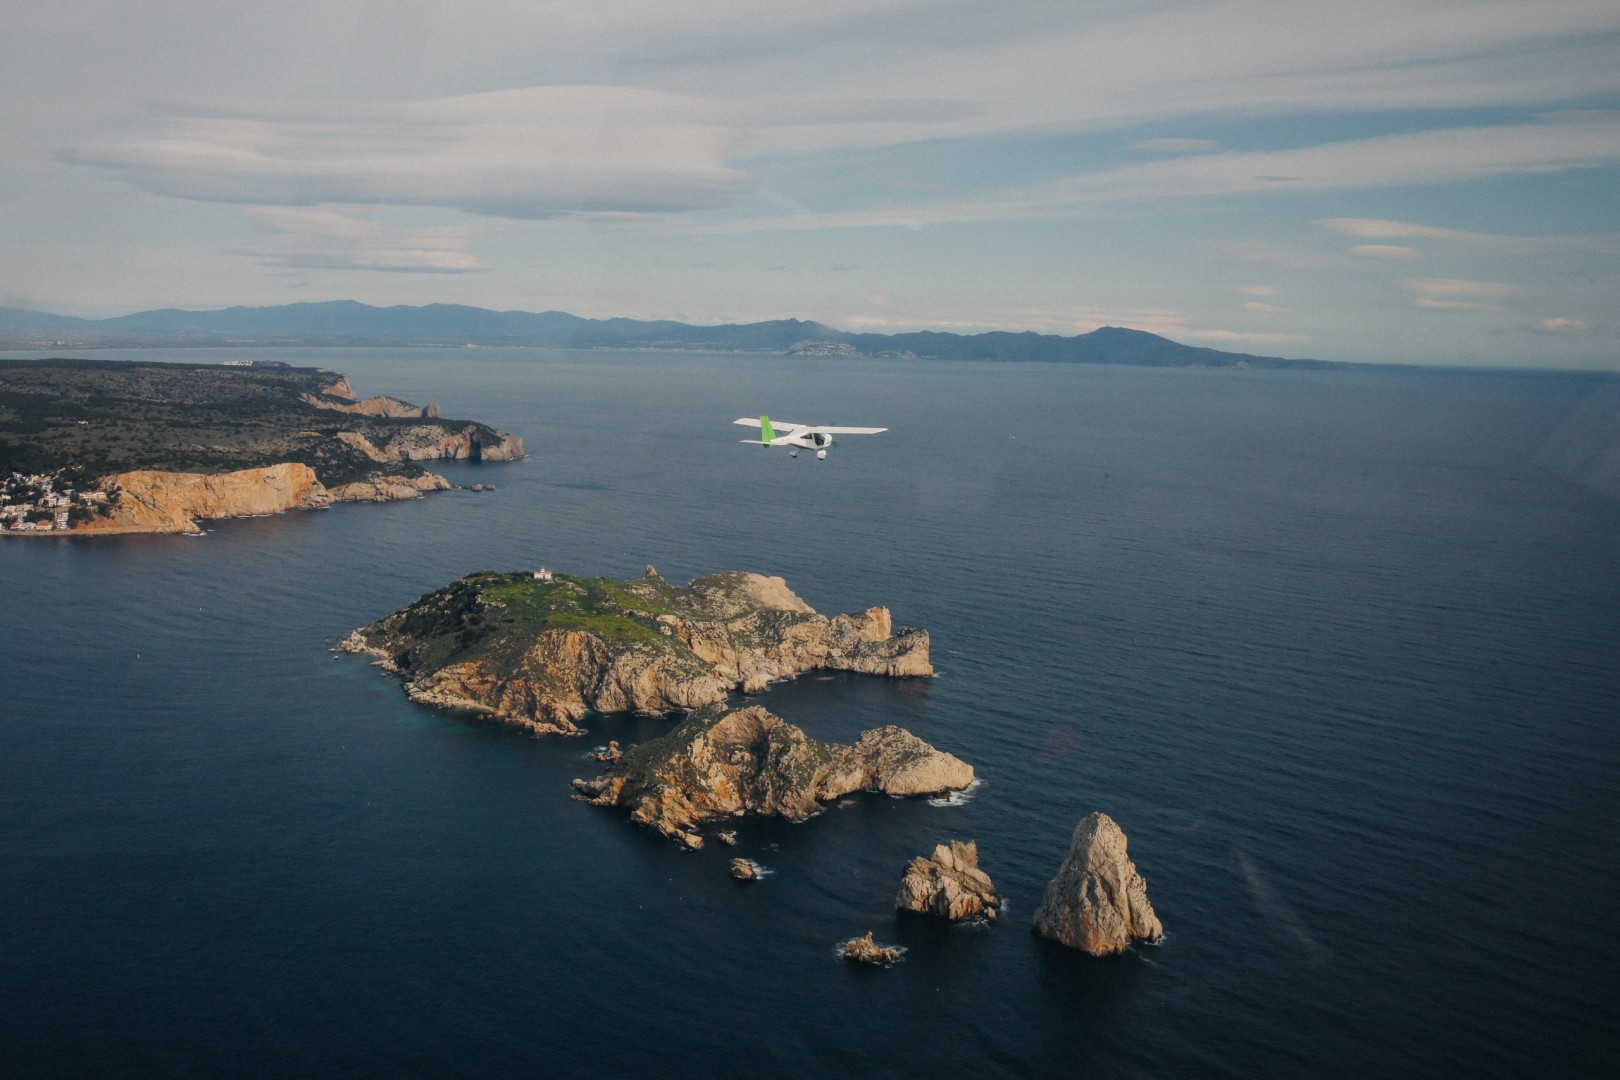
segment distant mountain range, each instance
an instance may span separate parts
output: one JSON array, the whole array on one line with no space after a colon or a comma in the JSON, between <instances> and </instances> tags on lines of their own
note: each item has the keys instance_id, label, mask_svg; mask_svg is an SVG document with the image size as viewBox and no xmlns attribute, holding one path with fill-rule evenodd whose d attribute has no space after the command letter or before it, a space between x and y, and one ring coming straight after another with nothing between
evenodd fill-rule
<instances>
[{"instance_id":1,"label":"distant mountain range","mask_svg":"<svg viewBox=\"0 0 1620 1080\"><path fill-rule=\"evenodd\" d=\"M1331 367L1333 362L1268 357L1189 346L1143 331L1108 326L1073 337L1032 333L993 332L969 335L935 332L887 334L851 333L796 319L701 327L668 320L588 319L561 312L496 311L461 305L371 307L351 300L263 307L233 307L214 311L155 310L96 321L14 308L0 308L0 349L39 349L104 347L265 346L540 346L592 349L600 348L1121 364L1174 367Z\"/></svg>"}]
</instances>

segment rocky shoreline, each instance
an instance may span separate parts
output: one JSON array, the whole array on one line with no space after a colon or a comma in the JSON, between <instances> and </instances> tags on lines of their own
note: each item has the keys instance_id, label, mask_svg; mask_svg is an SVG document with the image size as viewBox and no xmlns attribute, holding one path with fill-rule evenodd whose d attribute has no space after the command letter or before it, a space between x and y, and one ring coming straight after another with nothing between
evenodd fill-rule
<instances>
[{"instance_id":1,"label":"rocky shoreline","mask_svg":"<svg viewBox=\"0 0 1620 1080\"><path fill-rule=\"evenodd\" d=\"M979 868L977 843L971 840L937 845L930 856L917 856L907 865L895 902L896 909L947 919L952 922L979 919L994 921L1002 902L989 877Z\"/></svg>"},{"instance_id":2,"label":"rocky shoreline","mask_svg":"<svg viewBox=\"0 0 1620 1080\"><path fill-rule=\"evenodd\" d=\"M743 572L718 573L676 587L655 574L625 582L534 573L473 574L423 597L406 608L351 633L339 646L346 652L373 654L382 668L402 677L411 700L436 707L472 712L523 725L539 733L576 735L587 713L666 714L720 704L732 693L756 693L773 682L822 668L896 677L932 676L927 630L894 627L887 608L829 617L817 613L778 578Z\"/></svg>"},{"instance_id":3,"label":"rocky shoreline","mask_svg":"<svg viewBox=\"0 0 1620 1080\"><path fill-rule=\"evenodd\" d=\"M864 731L853 745L820 741L761 706L736 706L732 695L760 691L774 681L818 669L852 670L891 677L931 676L927 630L894 627L886 607L830 617L817 614L779 578L732 571L673 586L648 567L646 577L624 581L578 578L546 571L471 574L347 636L340 650L374 656L376 665L404 680L407 695L419 703L480 714L547 734L580 735L579 723L590 713L683 714L665 734L625 747L614 740L582 757L600 764L597 776L572 780L575 800L626 811L631 821L695 851L712 838L735 847L738 833L723 826L748 815L802 822L854 792L938 797L976 785L972 766L895 725ZM1048 886L1031 925L1037 934L1096 957L1122 952L1137 942L1158 943L1164 935L1117 823L1095 812L1076 826L1067 858ZM951 840L906 864L894 902L896 910L952 921L994 925L1005 902L980 865L977 842ZM903 950L874 943L871 933L840 944L840 954L851 961L892 967ZM766 871L754 859L729 857L728 873L739 882L757 882Z\"/></svg>"},{"instance_id":4,"label":"rocky shoreline","mask_svg":"<svg viewBox=\"0 0 1620 1080\"><path fill-rule=\"evenodd\" d=\"M199 532L204 521L322 508L341 502L383 502L412 499L451 487L446 478L422 469L419 462L440 460L511 461L525 456L521 438L472 422L441 419L438 405L416 406L388 396L357 400L345 376L317 369L265 366L181 365L60 360L0 363L0 387L25 395L34 413L16 418L7 464L0 464L6 490L26 494L0 497L0 535L43 536Z\"/></svg>"},{"instance_id":5,"label":"rocky shoreline","mask_svg":"<svg viewBox=\"0 0 1620 1080\"><path fill-rule=\"evenodd\" d=\"M759 706L730 711L713 707L696 713L667 735L629 748L608 772L593 779L572 781L580 797L594 805L628 807L631 819L693 849L704 846L700 825L747 814L781 817L801 822L821 810L824 804L859 791L900 796L931 795L964 788L974 780L973 767L893 725L865 732L854 745L821 742Z\"/></svg>"}]
</instances>

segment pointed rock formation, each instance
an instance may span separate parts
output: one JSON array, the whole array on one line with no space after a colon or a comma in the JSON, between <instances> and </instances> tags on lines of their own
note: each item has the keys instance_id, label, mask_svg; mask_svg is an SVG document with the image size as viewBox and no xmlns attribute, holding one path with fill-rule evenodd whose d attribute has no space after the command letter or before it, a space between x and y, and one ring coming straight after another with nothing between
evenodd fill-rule
<instances>
[{"instance_id":1,"label":"pointed rock formation","mask_svg":"<svg viewBox=\"0 0 1620 1080\"><path fill-rule=\"evenodd\" d=\"M1133 941L1158 942L1164 931L1148 900L1145 882L1127 855L1127 839L1116 823L1104 813L1094 812L1077 824L1067 857L1047 888L1032 923L1036 933L1098 957L1123 951Z\"/></svg>"},{"instance_id":2,"label":"pointed rock formation","mask_svg":"<svg viewBox=\"0 0 1620 1080\"><path fill-rule=\"evenodd\" d=\"M979 918L994 920L1001 902L989 877L979 869L976 841L952 841L935 847L932 857L918 856L908 864L896 900L896 908L958 921Z\"/></svg>"}]
</instances>

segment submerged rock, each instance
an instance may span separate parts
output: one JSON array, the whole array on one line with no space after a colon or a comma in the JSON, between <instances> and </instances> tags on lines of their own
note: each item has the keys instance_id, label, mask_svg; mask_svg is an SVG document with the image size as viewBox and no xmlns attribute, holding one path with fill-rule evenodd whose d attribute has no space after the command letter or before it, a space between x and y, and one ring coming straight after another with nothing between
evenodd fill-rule
<instances>
[{"instance_id":1,"label":"submerged rock","mask_svg":"<svg viewBox=\"0 0 1620 1080\"><path fill-rule=\"evenodd\" d=\"M975 841L953 842L937 845L931 857L919 856L911 860L906 868L896 900L896 908L958 921L979 918L994 920L1001 901L989 877L978 868L978 855Z\"/></svg>"},{"instance_id":2,"label":"submerged rock","mask_svg":"<svg viewBox=\"0 0 1620 1080\"><path fill-rule=\"evenodd\" d=\"M855 746L820 742L759 706L728 712L713 707L696 713L673 732L626 750L617 772L588 781L575 779L573 786L597 805L630 807L632 819L688 844L700 822L747 813L780 816L800 822L819 810L822 803L861 790L897 795L925 795L961 789L974 782L973 767L894 726L864 732Z\"/></svg>"},{"instance_id":3,"label":"submerged rock","mask_svg":"<svg viewBox=\"0 0 1620 1080\"><path fill-rule=\"evenodd\" d=\"M1158 942L1164 931L1147 897L1146 884L1127 855L1127 839L1116 823L1105 814L1094 812L1077 824L1065 862L1048 885L1033 920L1033 929L1043 936L1098 957L1120 952L1134 941Z\"/></svg>"},{"instance_id":4,"label":"submerged rock","mask_svg":"<svg viewBox=\"0 0 1620 1080\"><path fill-rule=\"evenodd\" d=\"M874 940L873 932L869 932L862 937L851 939L842 944L842 955L845 960L887 967L892 966L900 960L901 950L895 947L878 945Z\"/></svg>"}]
</instances>

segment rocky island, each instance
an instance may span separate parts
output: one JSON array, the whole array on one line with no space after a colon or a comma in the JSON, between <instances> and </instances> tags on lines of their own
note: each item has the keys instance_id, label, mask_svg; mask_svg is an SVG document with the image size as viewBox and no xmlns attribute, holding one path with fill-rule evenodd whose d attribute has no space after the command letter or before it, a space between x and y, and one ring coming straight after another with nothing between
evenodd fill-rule
<instances>
[{"instance_id":1,"label":"rocky island","mask_svg":"<svg viewBox=\"0 0 1620 1080\"><path fill-rule=\"evenodd\" d=\"M317 368L298 368L275 362L200 364L57 359L33 361L0 360L0 533L19 534L59 533L196 532L202 520L267 514L346 501L392 501L450 487L418 463L433 460L505 461L523 457L522 440L479 423L442 419L438 405L417 406L389 397L358 399L345 376Z\"/></svg>"},{"instance_id":2,"label":"rocky island","mask_svg":"<svg viewBox=\"0 0 1620 1080\"><path fill-rule=\"evenodd\" d=\"M931 856L917 856L907 865L896 899L896 909L957 921L980 919L993 922L1002 902L989 877L979 868L977 843L970 840L937 844Z\"/></svg>"},{"instance_id":3,"label":"rocky island","mask_svg":"<svg viewBox=\"0 0 1620 1080\"><path fill-rule=\"evenodd\" d=\"M802 821L820 810L823 803L860 791L900 796L931 795L965 788L975 780L972 767L894 725L864 732L854 745L821 742L807 736L803 730L757 706L731 711L714 706L696 712L669 734L629 748L613 770L590 781L574 780L574 787L594 805L630 807L631 819L693 849L703 845L699 824L743 814L758 814Z\"/></svg>"},{"instance_id":4,"label":"rocky island","mask_svg":"<svg viewBox=\"0 0 1620 1080\"><path fill-rule=\"evenodd\" d=\"M424 596L406 608L353 632L341 645L345 651L375 655L383 668L404 678L408 695L420 703L490 715L544 733L579 734L578 722L589 712L662 714L720 704L734 691L756 692L772 682L821 668L903 677L932 675L927 630L894 627L886 607L829 618L816 612L777 578L742 572L717 573L677 587L650 571L647 577L625 581L575 577L543 571L474 573Z\"/></svg>"},{"instance_id":5,"label":"rocky island","mask_svg":"<svg viewBox=\"0 0 1620 1080\"><path fill-rule=\"evenodd\" d=\"M726 709L730 694L762 690L768 683L820 668L901 677L931 676L928 633L918 628L894 629L887 608L829 617L815 612L780 579L741 571L709 575L677 587L650 568L640 579L578 578L545 570L471 574L348 636L341 649L376 656L379 667L404 678L408 695L418 703L486 715L548 734L580 734L579 722L589 713L687 714L683 722L662 737L621 749L616 742L587 756L606 767L602 776L573 782L581 797L597 805L628 807L632 819L692 848L703 846L699 824L748 812L804 821L827 801L858 791L921 796L960 790L974 782L973 768L895 726L868 731L853 745L824 743L760 707Z\"/></svg>"},{"instance_id":6,"label":"rocky island","mask_svg":"<svg viewBox=\"0 0 1620 1080\"><path fill-rule=\"evenodd\" d=\"M1128 856L1126 836L1114 820L1105 813L1095 812L1082 819L1074 830L1068 855L1047 887L1033 918L1033 930L1044 937L1097 957L1123 952L1134 942L1159 943L1165 932L1147 896L1146 883Z\"/></svg>"},{"instance_id":7,"label":"rocky island","mask_svg":"<svg viewBox=\"0 0 1620 1080\"><path fill-rule=\"evenodd\" d=\"M840 953L846 961L883 967L891 967L900 961L903 952L899 947L879 945L874 939L874 932L868 931L865 935L840 943Z\"/></svg>"}]
</instances>

